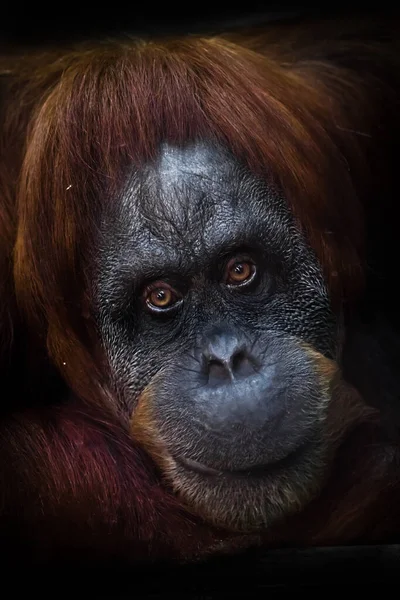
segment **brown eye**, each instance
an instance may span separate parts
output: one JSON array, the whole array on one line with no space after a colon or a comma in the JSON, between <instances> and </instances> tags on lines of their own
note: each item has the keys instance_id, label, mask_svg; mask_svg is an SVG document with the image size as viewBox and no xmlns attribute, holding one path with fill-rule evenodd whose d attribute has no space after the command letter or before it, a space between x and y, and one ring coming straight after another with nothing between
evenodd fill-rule
<instances>
[{"instance_id":1,"label":"brown eye","mask_svg":"<svg viewBox=\"0 0 400 600\"><path fill-rule=\"evenodd\" d=\"M229 285L244 285L248 283L253 280L255 273L256 269L254 263L247 259L243 259L234 258L229 261L226 268L225 283Z\"/></svg>"},{"instance_id":2,"label":"brown eye","mask_svg":"<svg viewBox=\"0 0 400 600\"><path fill-rule=\"evenodd\" d=\"M151 310L156 311L160 311L167 310L173 307L181 301L181 295L167 284L163 282L160 282L152 285L146 288L144 296L147 307Z\"/></svg>"}]
</instances>

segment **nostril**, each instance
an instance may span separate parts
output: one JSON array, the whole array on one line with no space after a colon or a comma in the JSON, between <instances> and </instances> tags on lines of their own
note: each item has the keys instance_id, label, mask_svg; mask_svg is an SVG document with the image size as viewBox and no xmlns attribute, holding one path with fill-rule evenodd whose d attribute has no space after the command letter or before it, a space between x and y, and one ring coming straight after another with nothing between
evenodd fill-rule
<instances>
[{"instance_id":1,"label":"nostril","mask_svg":"<svg viewBox=\"0 0 400 600\"><path fill-rule=\"evenodd\" d=\"M225 382L231 379L232 377L230 365L224 361L220 359L210 359L207 366L208 374L208 384L214 385Z\"/></svg>"},{"instance_id":2,"label":"nostril","mask_svg":"<svg viewBox=\"0 0 400 600\"><path fill-rule=\"evenodd\" d=\"M235 377L240 376L247 376L254 373L256 370L256 366L254 362L249 355L245 350L240 350L234 354L231 360L231 368L232 372Z\"/></svg>"},{"instance_id":3,"label":"nostril","mask_svg":"<svg viewBox=\"0 0 400 600\"><path fill-rule=\"evenodd\" d=\"M231 360L232 371L234 372L238 371L241 367L247 360L247 356L245 352L246 351L240 350L234 354Z\"/></svg>"}]
</instances>

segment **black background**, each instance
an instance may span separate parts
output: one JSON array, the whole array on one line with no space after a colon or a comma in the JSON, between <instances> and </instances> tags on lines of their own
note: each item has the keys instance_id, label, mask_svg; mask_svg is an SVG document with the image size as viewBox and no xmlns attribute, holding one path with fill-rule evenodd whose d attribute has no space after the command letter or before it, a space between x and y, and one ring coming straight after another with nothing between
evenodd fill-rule
<instances>
[{"instance_id":1,"label":"black background","mask_svg":"<svg viewBox=\"0 0 400 600\"><path fill-rule=\"evenodd\" d=\"M169 567L125 573L117 572L110 578L111 584L98 589L95 582L100 580L96 572L80 574L84 579L58 579L56 573L26 574L27 579L14 578L13 589L17 593L19 586L29 582L30 591L47 593L51 587L55 596L70 597L149 598L178 597L204 599L231 597L254 598L285 596L298 590L325 593L362 592L399 594L400 570L400 545L393 546L279 550L266 553L253 552L244 556L215 560L203 565L175 568ZM79 3L21 3L3 2L0 8L0 46L4 52L22 46L28 51L36 46L127 32L131 34L147 34L217 32L225 28L289 18L298 19L309 16L334 18L346 14L393 14L394 10L390 2L379 2L379 6L347 6L346 11L333 2L312 5L246 1L234 3L213 2L211 7L199 2L159 3L149 0L143 7L139 2ZM87 592L83 582L89 583L92 594Z\"/></svg>"},{"instance_id":2,"label":"black background","mask_svg":"<svg viewBox=\"0 0 400 600\"><path fill-rule=\"evenodd\" d=\"M275 2L247 0L228 2L217 0L211 3L189 0L178 2L159 2L152 0L116 2L107 0L103 3L79 2L37 2L19 3L8 0L0 4L0 41L4 44L12 44L34 45L74 39L79 39L102 35L110 35L121 32L153 34L164 33L183 33L224 29L225 27L238 26L285 18L300 18L307 15L333 18L342 14L400 13L393 6L398 3L379 2L378 5L366 3L347 3L344 8L336 2L304 3Z\"/></svg>"}]
</instances>

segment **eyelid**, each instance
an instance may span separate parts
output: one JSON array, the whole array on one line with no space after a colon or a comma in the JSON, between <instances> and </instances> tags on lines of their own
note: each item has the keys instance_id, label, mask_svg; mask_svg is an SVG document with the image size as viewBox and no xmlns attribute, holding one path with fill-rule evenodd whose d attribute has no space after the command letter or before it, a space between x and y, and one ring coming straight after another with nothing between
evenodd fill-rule
<instances>
[{"instance_id":1,"label":"eyelid","mask_svg":"<svg viewBox=\"0 0 400 600\"><path fill-rule=\"evenodd\" d=\"M172 291L176 291L174 286L167 280L163 279L158 279L156 280L151 282L144 286L144 292L149 291L151 291L158 288L159 287L164 287L169 289Z\"/></svg>"},{"instance_id":2,"label":"eyelid","mask_svg":"<svg viewBox=\"0 0 400 600\"><path fill-rule=\"evenodd\" d=\"M158 286L165 286L172 290L184 295L190 285L191 278L189 279L185 273L179 273L174 271L173 275L168 273L168 272L161 274L160 273L154 277L147 276L137 288L143 291L146 289L153 289Z\"/></svg>"},{"instance_id":3,"label":"eyelid","mask_svg":"<svg viewBox=\"0 0 400 600\"><path fill-rule=\"evenodd\" d=\"M230 262L247 262L252 264L256 266L257 262L251 253L247 252L239 252L237 253L232 253L228 256L226 257L224 261L223 266L224 271L226 270Z\"/></svg>"}]
</instances>

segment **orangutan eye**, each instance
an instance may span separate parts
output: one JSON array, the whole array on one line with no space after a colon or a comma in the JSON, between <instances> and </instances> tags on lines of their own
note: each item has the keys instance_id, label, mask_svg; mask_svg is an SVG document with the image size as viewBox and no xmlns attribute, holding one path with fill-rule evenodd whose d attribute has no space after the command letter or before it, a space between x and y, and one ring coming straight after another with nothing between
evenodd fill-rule
<instances>
[{"instance_id":1,"label":"orangutan eye","mask_svg":"<svg viewBox=\"0 0 400 600\"><path fill-rule=\"evenodd\" d=\"M152 284L145 289L144 298L147 309L153 312L163 312L177 307L182 301L182 295L165 282L160 281Z\"/></svg>"},{"instance_id":2,"label":"orangutan eye","mask_svg":"<svg viewBox=\"0 0 400 600\"><path fill-rule=\"evenodd\" d=\"M230 286L243 286L248 284L254 279L256 272L256 267L253 261L247 258L234 257L227 263L225 271L224 283Z\"/></svg>"}]
</instances>

